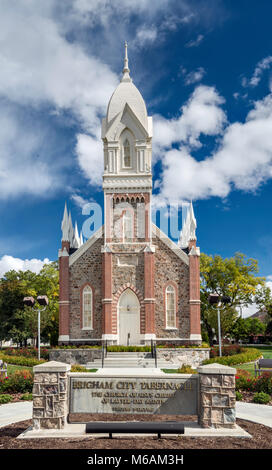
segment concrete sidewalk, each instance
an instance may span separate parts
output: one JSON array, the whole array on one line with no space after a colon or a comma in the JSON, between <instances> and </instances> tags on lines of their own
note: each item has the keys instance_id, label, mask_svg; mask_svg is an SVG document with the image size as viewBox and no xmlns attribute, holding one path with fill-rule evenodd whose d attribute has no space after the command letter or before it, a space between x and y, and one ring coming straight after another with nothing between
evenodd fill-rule
<instances>
[{"instance_id":1,"label":"concrete sidewalk","mask_svg":"<svg viewBox=\"0 0 272 470\"><path fill-rule=\"evenodd\" d=\"M242 419L243 419L267 426L272 428L272 406L236 401L236 417Z\"/></svg>"},{"instance_id":2,"label":"concrete sidewalk","mask_svg":"<svg viewBox=\"0 0 272 470\"><path fill-rule=\"evenodd\" d=\"M272 406L241 402L236 401L236 417L242 419L243 419L267 426L272 428ZM12 403L0 405L0 428L16 422L27 420L32 418L32 402L15 402L17 403Z\"/></svg>"},{"instance_id":3,"label":"concrete sidewalk","mask_svg":"<svg viewBox=\"0 0 272 470\"><path fill-rule=\"evenodd\" d=\"M27 420L32 418L32 410L33 406L32 401L26 401L24 402L19 402L11 403L0 405L0 428L17 422Z\"/></svg>"}]
</instances>

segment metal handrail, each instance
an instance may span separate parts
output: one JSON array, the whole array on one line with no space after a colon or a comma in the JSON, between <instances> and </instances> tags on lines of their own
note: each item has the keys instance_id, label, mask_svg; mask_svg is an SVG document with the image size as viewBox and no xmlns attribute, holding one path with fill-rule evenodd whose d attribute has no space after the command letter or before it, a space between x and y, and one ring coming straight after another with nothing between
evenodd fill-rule
<instances>
[{"instance_id":1,"label":"metal handrail","mask_svg":"<svg viewBox=\"0 0 272 470\"><path fill-rule=\"evenodd\" d=\"M157 368L157 353L156 340L154 343L154 352L155 364L155 368Z\"/></svg>"},{"instance_id":2,"label":"metal handrail","mask_svg":"<svg viewBox=\"0 0 272 470\"><path fill-rule=\"evenodd\" d=\"M102 368L104 368L104 340L102 343Z\"/></svg>"}]
</instances>

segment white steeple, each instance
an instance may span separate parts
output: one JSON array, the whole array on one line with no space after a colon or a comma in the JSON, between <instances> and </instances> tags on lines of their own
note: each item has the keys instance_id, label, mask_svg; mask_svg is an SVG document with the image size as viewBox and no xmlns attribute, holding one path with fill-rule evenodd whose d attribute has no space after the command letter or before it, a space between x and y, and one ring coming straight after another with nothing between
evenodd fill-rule
<instances>
[{"instance_id":1,"label":"white steeple","mask_svg":"<svg viewBox=\"0 0 272 470\"><path fill-rule=\"evenodd\" d=\"M127 46L127 42L125 42L125 56L124 61L123 76L121 80L121 82L131 82L132 80L129 74L130 72L130 70L128 66L128 57Z\"/></svg>"},{"instance_id":2,"label":"white steeple","mask_svg":"<svg viewBox=\"0 0 272 470\"><path fill-rule=\"evenodd\" d=\"M70 247L73 247L74 231L73 227L72 220L71 212L69 210L69 237Z\"/></svg>"},{"instance_id":3,"label":"white steeple","mask_svg":"<svg viewBox=\"0 0 272 470\"><path fill-rule=\"evenodd\" d=\"M80 238L79 236L77 223L76 221L75 225L73 241L73 248L77 248L76 249L80 247L81 246L80 242Z\"/></svg>"},{"instance_id":4,"label":"white steeple","mask_svg":"<svg viewBox=\"0 0 272 470\"><path fill-rule=\"evenodd\" d=\"M197 225L196 220L194 213L192 201L191 201L189 209L188 209L186 217L185 222L183 225L182 230L180 234L180 238L178 244L179 245L181 249L188 248L190 239L191 240L196 240L196 229Z\"/></svg>"},{"instance_id":5,"label":"white steeple","mask_svg":"<svg viewBox=\"0 0 272 470\"><path fill-rule=\"evenodd\" d=\"M81 229L80 236L80 246L82 246L84 244L82 231Z\"/></svg>"},{"instance_id":6,"label":"white steeple","mask_svg":"<svg viewBox=\"0 0 272 470\"><path fill-rule=\"evenodd\" d=\"M65 202L64 215L63 213L63 218L61 226L62 232L62 241L69 241L69 220L66 203Z\"/></svg>"}]
</instances>

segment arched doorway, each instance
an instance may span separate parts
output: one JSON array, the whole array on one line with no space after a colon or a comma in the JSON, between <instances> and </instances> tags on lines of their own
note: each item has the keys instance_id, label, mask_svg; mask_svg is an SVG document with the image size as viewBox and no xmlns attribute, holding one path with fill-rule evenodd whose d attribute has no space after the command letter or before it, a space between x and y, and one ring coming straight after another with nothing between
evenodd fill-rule
<instances>
[{"instance_id":1,"label":"arched doorway","mask_svg":"<svg viewBox=\"0 0 272 470\"><path fill-rule=\"evenodd\" d=\"M137 296L131 289L127 288L121 295L118 303L119 343L121 345L127 345L128 341L128 335L130 336L129 343L136 345L140 344L140 304Z\"/></svg>"}]
</instances>

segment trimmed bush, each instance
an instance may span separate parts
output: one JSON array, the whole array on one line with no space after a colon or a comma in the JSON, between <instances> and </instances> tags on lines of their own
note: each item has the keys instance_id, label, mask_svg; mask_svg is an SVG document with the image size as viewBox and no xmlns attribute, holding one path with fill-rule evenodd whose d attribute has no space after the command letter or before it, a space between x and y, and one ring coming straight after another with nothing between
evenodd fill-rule
<instances>
[{"instance_id":1,"label":"trimmed bush","mask_svg":"<svg viewBox=\"0 0 272 470\"><path fill-rule=\"evenodd\" d=\"M5 404L11 402L13 398L11 395L7 394L0 394L0 404Z\"/></svg>"},{"instance_id":2,"label":"trimmed bush","mask_svg":"<svg viewBox=\"0 0 272 470\"><path fill-rule=\"evenodd\" d=\"M254 395L253 400L254 403L265 404L269 403L270 399L271 401L271 396L263 392L259 392Z\"/></svg>"},{"instance_id":3,"label":"trimmed bush","mask_svg":"<svg viewBox=\"0 0 272 470\"><path fill-rule=\"evenodd\" d=\"M43 364L41 363L47 362L43 359L39 360L34 358L29 358L22 356L11 356L0 353L0 359L1 359L9 364L24 366L28 367L32 367L36 365Z\"/></svg>"},{"instance_id":4,"label":"trimmed bush","mask_svg":"<svg viewBox=\"0 0 272 470\"><path fill-rule=\"evenodd\" d=\"M195 374L197 373L196 369L191 369L193 368L189 365L184 365L186 364L182 365L179 369L178 368L176 372L178 373L185 374Z\"/></svg>"},{"instance_id":5,"label":"trimmed bush","mask_svg":"<svg viewBox=\"0 0 272 470\"><path fill-rule=\"evenodd\" d=\"M31 401L33 400L32 393L27 393L23 394L20 398L22 400L27 401Z\"/></svg>"},{"instance_id":6,"label":"trimmed bush","mask_svg":"<svg viewBox=\"0 0 272 470\"><path fill-rule=\"evenodd\" d=\"M241 401L243 398L243 396L241 392L237 391L236 392L236 399L237 401Z\"/></svg>"},{"instance_id":7,"label":"trimmed bush","mask_svg":"<svg viewBox=\"0 0 272 470\"><path fill-rule=\"evenodd\" d=\"M232 366L249 362L252 362L256 360L261 357L261 353L258 349L250 348L241 348L242 352L238 354L236 354L229 356L215 357L208 360L203 360L202 365L217 363L222 364L228 366Z\"/></svg>"},{"instance_id":8,"label":"trimmed bush","mask_svg":"<svg viewBox=\"0 0 272 470\"><path fill-rule=\"evenodd\" d=\"M37 359L38 355L38 348L26 347L28 348L14 348L8 347L3 350L3 354L6 355L14 357L20 357L22 356L29 359ZM49 351L47 348L41 347L40 350L40 355L42 359L49 360Z\"/></svg>"}]
</instances>

